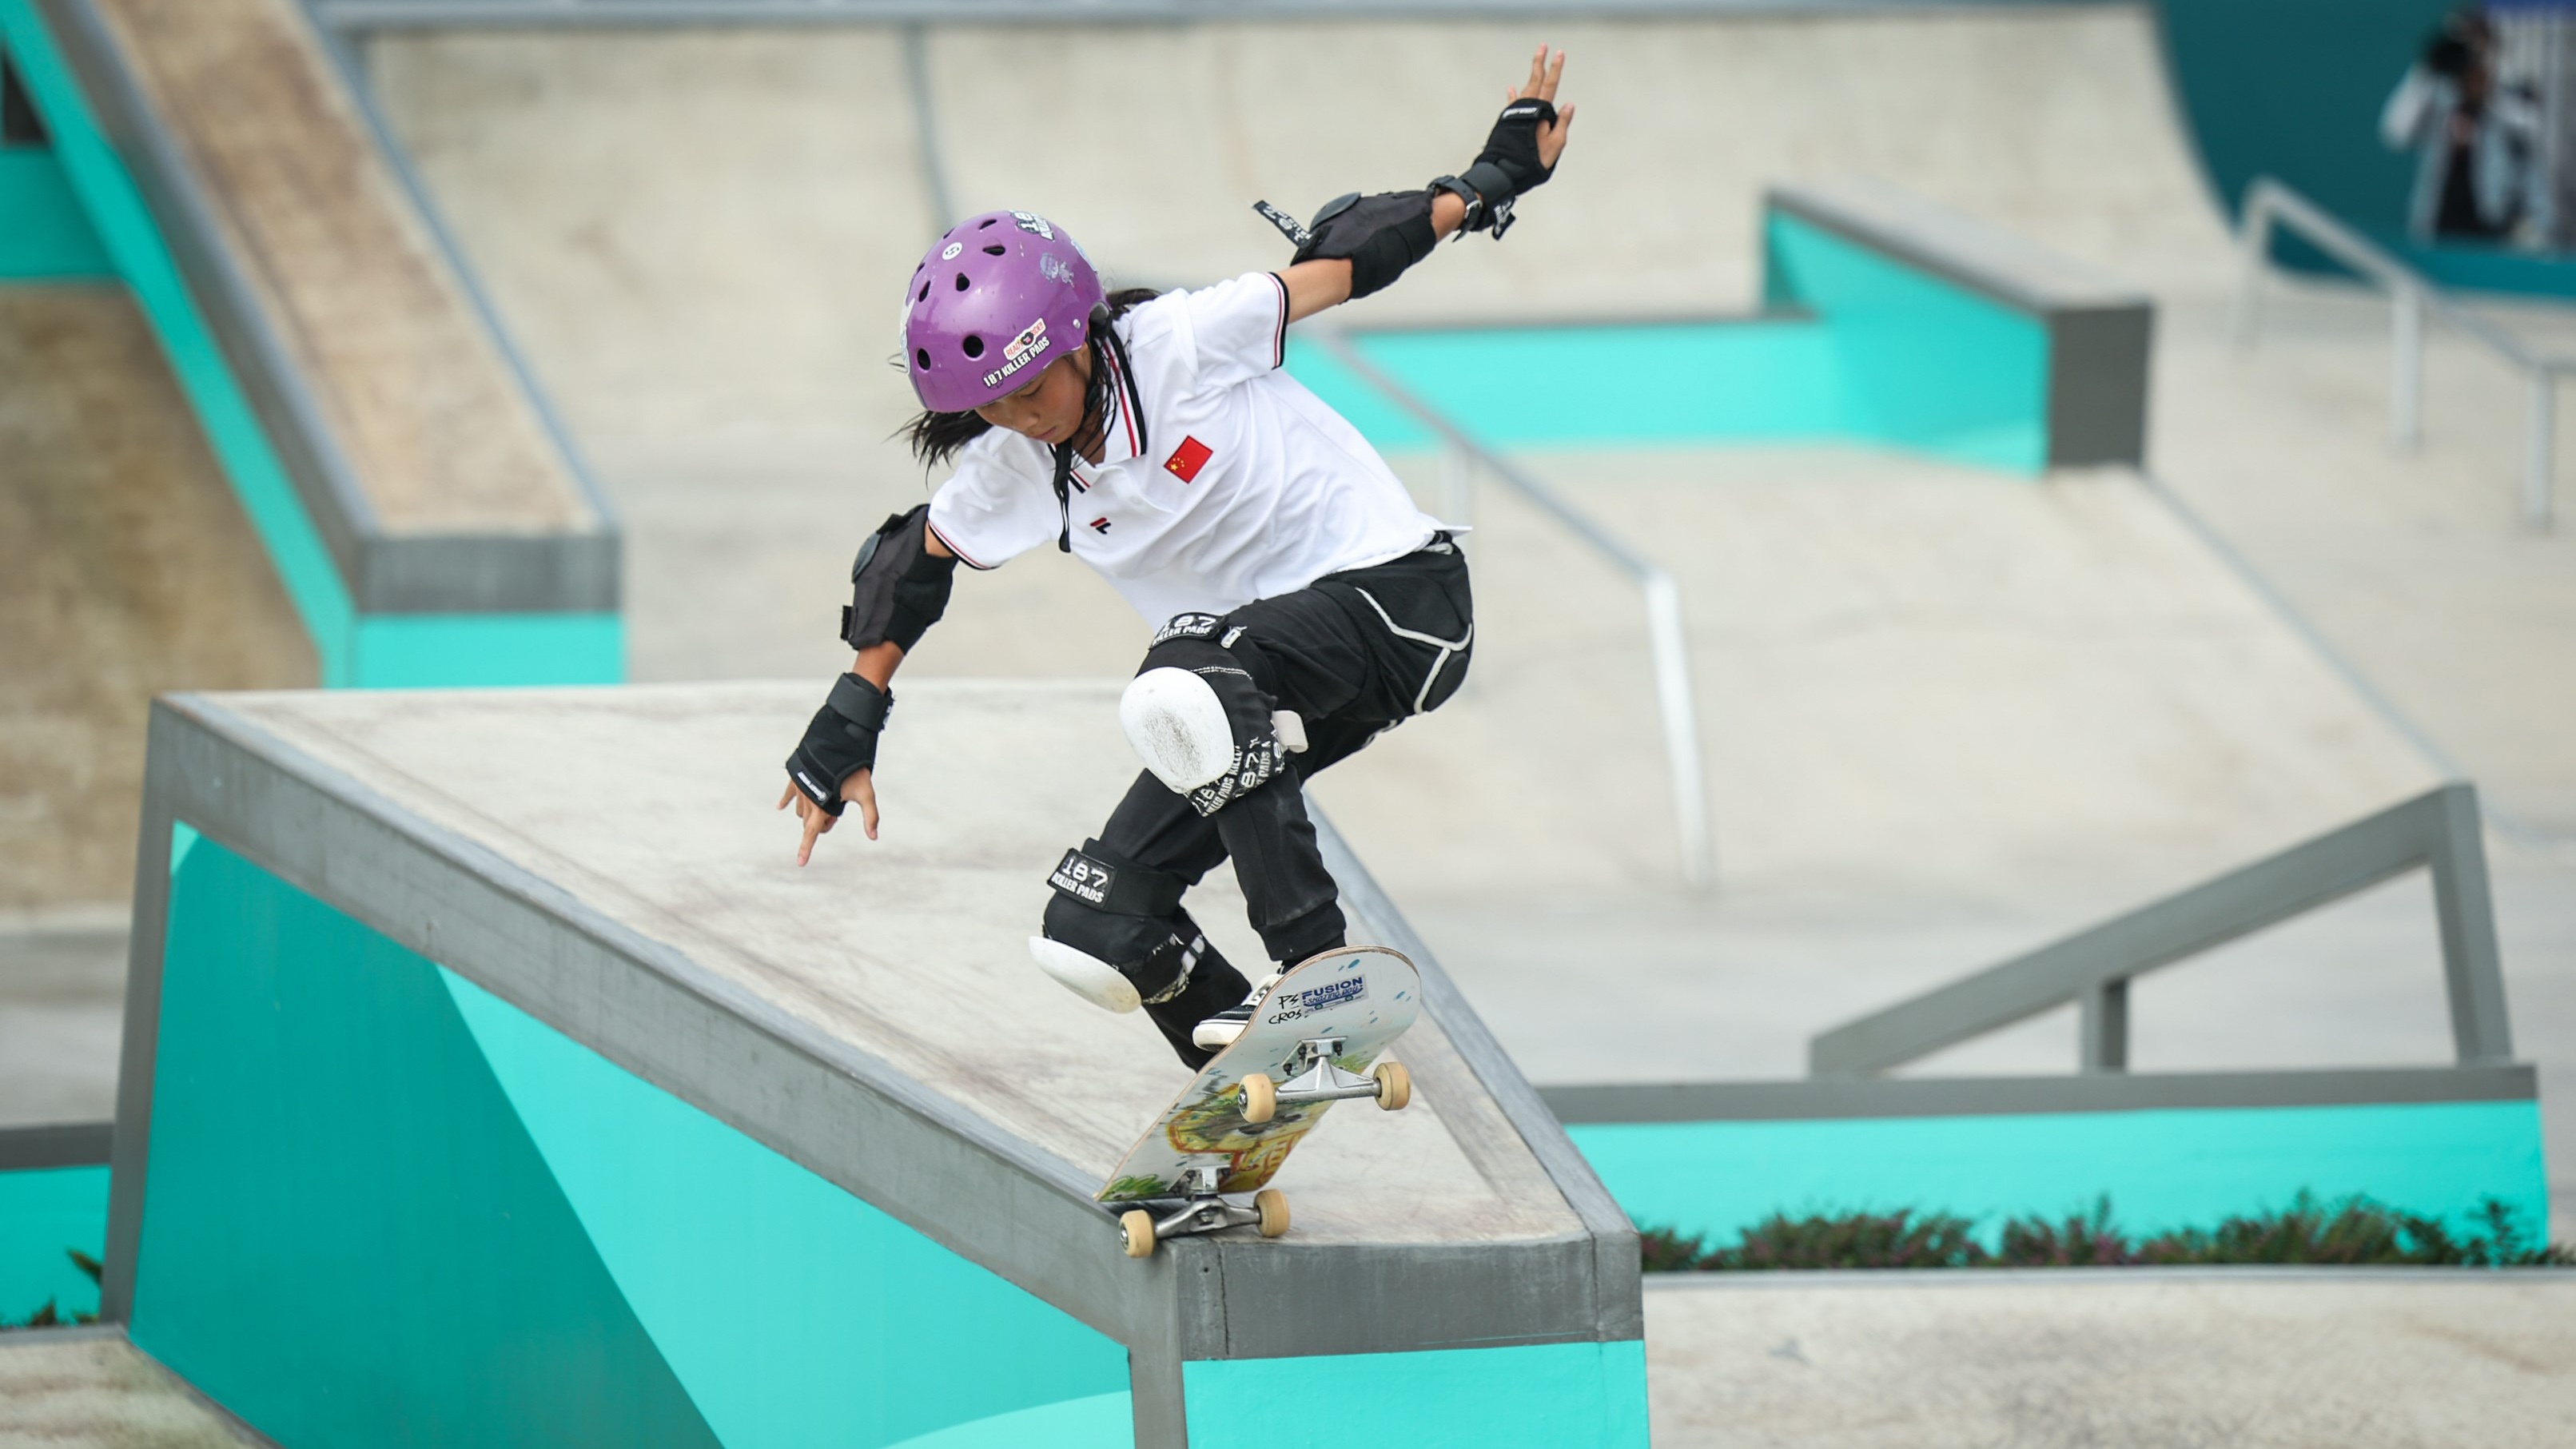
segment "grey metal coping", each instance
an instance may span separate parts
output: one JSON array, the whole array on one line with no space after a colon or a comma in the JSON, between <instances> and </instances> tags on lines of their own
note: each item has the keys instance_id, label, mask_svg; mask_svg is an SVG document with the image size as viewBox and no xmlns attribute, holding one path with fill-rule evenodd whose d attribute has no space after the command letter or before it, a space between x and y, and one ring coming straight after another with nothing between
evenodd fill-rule
<instances>
[{"instance_id":1,"label":"grey metal coping","mask_svg":"<svg viewBox=\"0 0 2576 1449\"><path fill-rule=\"evenodd\" d=\"M2528 1064L2199 1073L1951 1078L1819 1078L1761 1081L1553 1085L1537 1089L1548 1107L1566 1124L1808 1120L2120 1112L2152 1110L2538 1100L2536 1069Z\"/></svg>"},{"instance_id":2,"label":"grey metal coping","mask_svg":"<svg viewBox=\"0 0 2576 1449\"><path fill-rule=\"evenodd\" d=\"M1777 185L1765 189L1766 205L1861 242L2016 309L2042 315L2070 312L2151 309L2151 296L2117 278L2017 236L1957 214L1886 182L1859 180L1841 183Z\"/></svg>"},{"instance_id":3,"label":"grey metal coping","mask_svg":"<svg viewBox=\"0 0 2576 1449\"><path fill-rule=\"evenodd\" d=\"M573 452L563 448L563 461L596 526L574 531L423 533L390 531L377 514L295 361L232 252L201 177L147 100L140 80L92 0L35 0L113 146L124 162L241 387L359 613L616 611L621 597L621 540L614 513ZM460 278L472 276L442 228L432 224L429 234ZM520 389L539 397L523 366L504 340L500 350ZM551 429L554 420L540 399L537 412Z\"/></svg>"},{"instance_id":4,"label":"grey metal coping","mask_svg":"<svg viewBox=\"0 0 2576 1449\"><path fill-rule=\"evenodd\" d=\"M1570 1144L1551 1136L1479 1025L1443 982L1427 1002L1581 1212L1585 1233L1497 1244L1317 1244L1289 1254L1215 1237L1175 1240L1144 1262L1125 1257L1088 1174L635 930L482 845L411 814L359 780L296 749L207 696L157 700L151 719L102 1317L120 1322L130 1309L144 1198L171 828L175 819L408 948L430 958L1129 1347L1144 1439L1178 1443L1181 1361L1629 1339L1643 1332L1632 1237L1589 1173L1566 1171ZM1415 938L1361 875L1354 904L1391 941Z\"/></svg>"},{"instance_id":5,"label":"grey metal coping","mask_svg":"<svg viewBox=\"0 0 2576 1449\"><path fill-rule=\"evenodd\" d=\"M112 1121L0 1128L0 1172L22 1171L106 1165L110 1160L113 1129Z\"/></svg>"},{"instance_id":6,"label":"grey metal coping","mask_svg":"<svg viewBox=\"0 0 2576 1449\"><path fill-rule=\"evenodd\" d=\"M925 23L954 24L1111 24L1297 20L1326 22L1377 19L1467 19L1522 16L1579 19L1809 16L1968 10L2099 7L2124 0L305 0L323 23L350 30L496 26Z\"/></svg>"},{"instance_id":7,"label":"grey metal coping","mask_svg":"<svg viewBox=\"0 0 2576 1449\"><path fill-rule=\"evenodd\" d=\"M1375 939L1405 953L1421 971L1427 1007L1592 1235L1598 1264L1595 1290L1607 1328L1613 1314L1633 1297L1641 1263L1635 1228L1568 1135L1545 1090L1531 1085L1466 1001L1427 945L1413 930L1312 799L1309 804L1325 859L1349 914ZM1612 1337L1633 1336L1623 1319ZM1634 1334L1643 1334L1642 1318L1633 1323Z\"/></svg>"}]
</instances>

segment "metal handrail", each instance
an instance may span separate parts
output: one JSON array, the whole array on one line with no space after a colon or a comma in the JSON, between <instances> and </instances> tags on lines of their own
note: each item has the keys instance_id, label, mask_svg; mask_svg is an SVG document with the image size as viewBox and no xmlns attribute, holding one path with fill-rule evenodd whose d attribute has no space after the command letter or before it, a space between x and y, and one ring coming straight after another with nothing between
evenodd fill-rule
<instances>
[{"instance_id":1,"label":"metal handrail","mask_svg":"<svg viewBox=\"0 0 2576 1449\"><path fill-rule=\"evenodd\" d=\"M2453 783L1982 971L1818 1034L1808 1044L1811 1076L1877 1074L2069 1003L2079 1004L2082 1069L2089 1074L2126 1071L2128 1055L2128 985L2134 979L2366 889L2419 866L2432 873L2450 1020L2458 1059L2464 1065L2510 1062L2512 1051L2497 935L2474 786Z\"/></svg>"},{"instance_id":2,"label":"metal handrail","mask_svg":"<svg viewBox=\"0 0 2576 1449\"><path fill-rule=\"evenodd\" d=\"M2240 349L2254 344L2259 318L2259 290L2274 229L2285 226L2336 261L2388 293L2392 304L2392 433L2398 446L2411 449L2422 440L2423 326L2428 315L2473 338L2524 373L2527 392L2527 445L2522 502L2524 519L2533 529L2548 530L2554 514L2554 412L2556 379L2576 371L2576 359L2542 353L2490 319L2460 307L2418 271L2302 195L2270 177L2260 177L2248 186L2240 226L2241 271L2230 319L2230 335Z\"/></svg>"},{"instance_id":3,"label":"metal handrail","mask_svg":"<svg viewBox=\"0 0 2576 1449\"><path fill-rule=\"evenodd\" d=\"M1686 635L1678 588L1668 572L1623 542L1549 488L1491 450L1375 366L1338 330L1317 327L1308 334L1343 366L1443 440L1452 453L1448 488L1462 496L1473 470L1480 469L1505 484L1626 574L1640 587L1644 599L1685 881L1696 889L1715 883L1713 835L1701 755Z\"/></svg>"}]
</instances>

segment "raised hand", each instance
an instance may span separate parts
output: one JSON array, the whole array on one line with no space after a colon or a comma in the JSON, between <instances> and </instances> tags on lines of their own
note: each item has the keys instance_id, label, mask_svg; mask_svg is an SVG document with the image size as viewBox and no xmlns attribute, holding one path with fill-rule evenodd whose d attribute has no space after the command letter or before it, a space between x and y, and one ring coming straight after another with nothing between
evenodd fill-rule
<instances>
[{"instance_id":1,"label":"raised hand","mask_svg":"<svg viewBox=\"0 0 2576 1449\"><path fill-rule=\"evenodd\" d=\"M1506 89L1506 103L1526 97L1555 102L1567 56L1561 49L1551 53L1549 45L1541 44L1534 53L1528 77L1522 86ZM1538 127L1537 143L1541 165L1552 170L1564 149L1575 111L1573 102L1557 108L1556 121Z\"/></svg>"}]
</instances>

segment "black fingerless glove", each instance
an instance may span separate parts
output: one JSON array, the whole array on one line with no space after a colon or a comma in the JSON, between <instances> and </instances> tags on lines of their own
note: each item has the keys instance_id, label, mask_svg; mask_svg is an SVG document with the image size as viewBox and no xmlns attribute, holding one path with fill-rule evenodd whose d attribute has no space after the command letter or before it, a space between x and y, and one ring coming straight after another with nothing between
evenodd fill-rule
<instances>
[{"instance_id":1,"label":"black fingerless glove","mask_svg":"<svg viewBox=\"0 0 2576 1449\"><path fill-rule=\"evenodd\" d=\"M1495 124L1482 151L1463 174L1439 177L1429 184L1434 191L1451 191L1468 204L1462 232L1490 230L1498 241L1511 225L1516 198L1550 180L1554 168L1541 163L1538 142L1539 131L1557 121L1557 109L1545 99L1525 98L1508 104Z\"/></svg>"},{"instance_id":2,"label":"black fingerless glove","mask_svg":"<svg viewBox=\"0 0 2576 1449\"><path fill-rule=\"evenodd\" d=\"M874 767L878 738L893 701L892 696L855 673L845 673L834 683L826 704L816 713L785 766L798 790L830 816L838 817L844 808L840 787L850 774Z\"/></svg>"}]
</instances>

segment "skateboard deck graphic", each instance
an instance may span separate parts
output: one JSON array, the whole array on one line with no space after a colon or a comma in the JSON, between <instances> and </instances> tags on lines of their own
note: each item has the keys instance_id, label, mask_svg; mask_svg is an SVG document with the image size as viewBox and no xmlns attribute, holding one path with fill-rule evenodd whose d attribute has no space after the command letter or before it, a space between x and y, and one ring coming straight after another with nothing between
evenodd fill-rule
<instances>
[{"instance_id":1,"label":"skateboard deck graphic","mask_svg":"<svg viewBox=\"0 0 2576 1449\"><path fill-rule=\"evenodd\" d=\"M1321 1038L1341 1041L1330 1062L1344 1072L1364 1077L1378 1057L1418 1017L1421 994L1418 974L1405 956L1382 946L1345 947L1313 956L1283 976L1239 1039L1205 1065L1121 1160L1095 1198L1108 1205L1185 1197L1184 1179L1193 1168L1218 1168L1222 1192L1251 1192L1267 1186L1295 1146L1332 1104L1330 1100L1303 1102L1282 1094L1269 1121L1246 1121L1241 1084L1257 1073L1284 1084L1304 1069L1300 1045Z\"/></svg>"}]
</instances>

